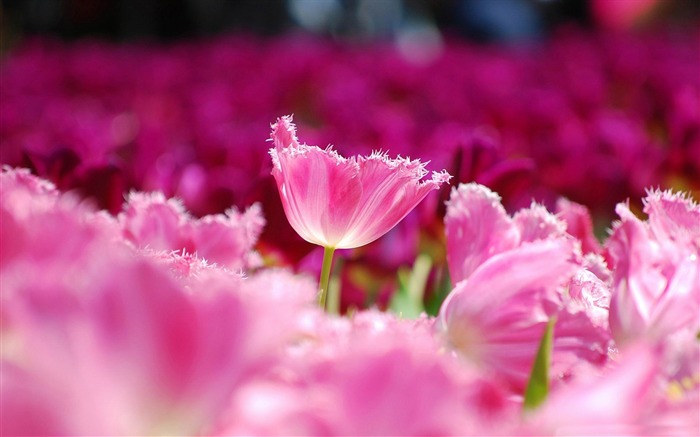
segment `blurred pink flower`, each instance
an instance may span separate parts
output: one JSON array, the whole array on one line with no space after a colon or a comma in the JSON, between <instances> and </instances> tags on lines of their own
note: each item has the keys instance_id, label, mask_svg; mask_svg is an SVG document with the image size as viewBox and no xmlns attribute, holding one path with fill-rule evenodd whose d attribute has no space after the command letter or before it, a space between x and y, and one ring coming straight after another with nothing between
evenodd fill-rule
<instances>
[{"instance_id":1,"label":"blurred pink flower","mask_svg":"<svg viewBox=\"0 0 700 437\"><path fill-rule=\"evenodd\" d=\"M390 159L384 154L375 152L368 156L344 158L330 147L323 149L298 143L291 116L279 118L272 128L271 138L275 147L269 150L273 160L273 172L287 217L294 230L307 241L324 247L340 249L360 247L378 239L392 228L412 210L430 191L438 188L451 178L446 172L433 172L432 180L420 181L427 173L421 161L404 158Z\"/></svg>"},{"instance_id":2,"label":"blurred pink flower","mask_svg":"<svg viewBox=\"0 0 700 437\"><path fill-rule=\"evenodd\" d=\"M195 254L208 261L233 270L237 270L255 267L260 264L259 257L253 249L265 223L260 206L256 203L241 214L235 207L226 210L224 214L209 215L201 218L194 218L185 209L181 202L176 199L166 199L162 193L149 193L131 192L118 218L123 230L125 238L139 247L153 250L182 251Z\"/></svg>"},{"instance_id":3,"label":"blurred pink flower","mask_svg":"<svg viewBox=\"0 0 700 437\"><path fill-rule=\"evenodd\" d=\"M154 250L178 250L186 248L186 242L181 230L189 220L184 207L177 199L166 199L162 193L140 193L132 192L128 196L122 212L119 216L120 223L124 229L124 234L127 239L134 242L139 247L147 247Z\"/></svg>"},{"instance_id":4,"label":"blurred pink flower","mask_svg":"<svg viewBox=\"0 0 700 437\"><path fill-rule=\"evenodd\" d=\"M21 377L3 388L3 408L23 414L3 416L3 431L23 436L34 426L35 414L47 412L60 418L49 433L54 435L159 434L189 434L203 431L223 407L235 385L268 359L272 348L265 353L263 338L253 334L253 320L241 297L231 293L211 293L205 298L190 294L163 270L145 259L103 255L103 259L55 260L47 262L68 266L77 261L81 262L84 284L64 283L60 289L44 280L31 279L37 273L25 269L26 279L6 283L16 302L7 303L12 322L8 333L19 345L4 357L3 374L5 365L16 366ZM62 274L53 268L51 280L62 282ZM25 392L32 392L30 404L21 404Z\"/></svg>"},{"instance_id":5,"label":"blurred pink flower","mask_svg":"<svg viewBox=\"0 0 700 437\"><path fill-rule=\"evenodd\" d=\"M238 274L189 255L136 247L126 240L115 218L92 210L22 170L4 169L1 178L2 237L0 251L5 255L0 265L2 366L2 431L12 435L106 435L197 434L205 432L225 405L237 385L259 371L264 371L288 338L296 313L289 308L299 308L312 299L313 289L306 281L271 272L250 283ZM253 299L263 286L269 291L276 290L271 297ZM277 302L284 311L262 311Z\"/></svg>"},{"instance_id":6,"label":"blurred pink flower","mask_svg":"<svg viewBox=\"0 0 700 437\"><path fill-rule=\"evenodd\" d=\"M229 413L225 418L217 435L269 435L278 433L308 435L484 435L498 429L513 418L518 405L507 398L507 392L497 383L481 376L474 368L464 365L451 354L444 351L432 331L433 319L401 320L390 314L373 311L358 312L351 318L327 318L317 311L306 317L306 333L297 344L289 348L284 367L272 372L270 377L255 380L234 395ZM270 411L279 412L271 417Z\"/></svg>"}]
</instances>

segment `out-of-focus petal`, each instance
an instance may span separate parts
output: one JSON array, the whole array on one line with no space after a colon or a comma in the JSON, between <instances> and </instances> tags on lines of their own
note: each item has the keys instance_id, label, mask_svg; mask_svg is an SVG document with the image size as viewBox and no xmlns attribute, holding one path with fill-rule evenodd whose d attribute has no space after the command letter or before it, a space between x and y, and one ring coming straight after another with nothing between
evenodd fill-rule
<instances>
[{"instance_id":1,"label":"out-of-focus petal","mask_svg":"<svg viewBox=\"0 0 700 437\"><path fill-rule=\"evenodd\" d=\"M658 353L643 346L631 350L615 368L610 370L602 377L591 375L578 381L567 387L562 387L551 396L533 417L528 418L530 430L526 434L561 435L637 435L643 432L640 424L644 414L649 412L650 397L653 397L656 388L654 382L658 368L659 358Z\"/></svg>"}]
</instances>

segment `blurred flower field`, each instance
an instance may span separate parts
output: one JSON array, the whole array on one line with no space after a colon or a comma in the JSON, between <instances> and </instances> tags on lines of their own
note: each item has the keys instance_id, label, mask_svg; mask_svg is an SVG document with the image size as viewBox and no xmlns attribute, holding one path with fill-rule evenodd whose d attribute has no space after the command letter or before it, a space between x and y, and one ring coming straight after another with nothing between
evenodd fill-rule
<instances>
[{"instance_id":1,"label":"blurred flower field","mask_svg":"<svg viewBox=\"0 0 700 437\"><path fill-rule=\"evenodd\" d=\"M635 34L561 28L546 42L515 46L480 45L449 38L440 47L415 47L414 57L383 41L332 41L297 35L270 37L235 35L167 43L25 40L0 62L1 246L2 435L692 435L700 432L700 166L700 31L693 29ZM337 249L327 288L336 296L328 312L317 306L324 249L306 241ZM374 209L356 212L351 198L364 172L376 171L365 185L386 197L357 196ZM343 235L327 231L328 216L341 223L348 210L361 217ZM322 183L348 162L361 167L343 185ZM291 113L300 136L270 129ZM335 200L305 210L305 195ZM427 169L436 172L414 188ZM398 203L401 213L386 219Z\"/></svg>"}]
</instances>

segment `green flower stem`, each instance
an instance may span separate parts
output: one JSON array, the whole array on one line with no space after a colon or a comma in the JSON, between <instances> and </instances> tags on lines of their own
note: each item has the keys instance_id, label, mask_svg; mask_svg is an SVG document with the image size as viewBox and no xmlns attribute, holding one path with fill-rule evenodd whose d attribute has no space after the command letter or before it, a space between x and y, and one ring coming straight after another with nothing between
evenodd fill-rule
<instances>
[{"instance_id":1,"label":"green flower stem","mask_svg":"<svg viewBox=\"0 0 700 437\"><path fill-rule=\"evenodd\" d=\"M329 281L332 263L333 255L336 248L330 247L324 247L324 254L322 267L320 280L319 285L319 305L322 309L326 310L326 302L327 298Z\"/></svg>"},{"instance_id":2,"label":"green flower stem","mask_svg":"<svg viewBox=\"0 0 700 437\"><path fill-rule=\"evenodd\" d=\"M329 279L326 306L326 311L330 314L339 314L340 310L341 279L338 273L342 266L338 263L342 260L337 260Z\"/></svg>"}]
</instances>

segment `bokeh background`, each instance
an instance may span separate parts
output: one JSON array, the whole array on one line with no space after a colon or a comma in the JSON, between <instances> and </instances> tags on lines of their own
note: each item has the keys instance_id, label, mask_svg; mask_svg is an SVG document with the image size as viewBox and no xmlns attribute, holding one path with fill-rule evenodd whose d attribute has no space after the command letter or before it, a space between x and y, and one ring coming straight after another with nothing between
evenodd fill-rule
<instances>
[{"instance_id":1,"label":"bokeh background","mask_svg":"<svg viewBox=\"0 0 700 437\"><path fill-rule=\"evenodd\" d=\"M697 24L700 6L693 0L262 0L4 0L2 7L5 48L16 37L40 34L49 34L68 39L95 37L124 41L144 39L173 40L244 31L271 36L293 31L303 30L336 38L391 38L410 25L418 23L474 40L482 41L516 42L528 39L548 37L554 28L564 23L629 31L661 24L693 26Z\"/></svg>"},{"instance_id":2,"label":"bokeh background","mask_svg":"<svg viewBox=\"0 0 700 437\"><path fill-rule=\"evenodd\" d=\"M614 217L614 204L629 199L635 211L646 187L681 189L698 198L700 178L700 2L689 0L112 0L5 0L0 7L0 162L6 165L24 167L100 207L117 214L129 190L161 191L181 199L194 216L218 213L233 205L242 209L258 201L268 222L258 247L268 264L315 272L320 266L320 252L298 238L286 222L272 177L267 149L270 124L282 115L294 114L301 141L320 146L332 144L345 156L377 150L430 161L428 169L450 171L454 183L476 181L498 191L510 212L537 200L554 212L561 196L590 208L599 238L604 237ZM442 216L449 189L431 196L397 228L374 244L344 254L341 264L344 308L386 304L420 253L432 260L425 307L436 309L449 285L445 267Z\"/></svg>"}]
</instances>

